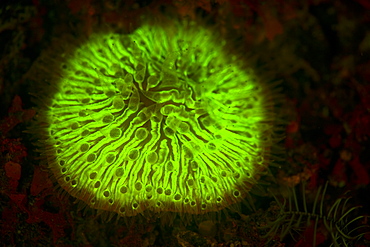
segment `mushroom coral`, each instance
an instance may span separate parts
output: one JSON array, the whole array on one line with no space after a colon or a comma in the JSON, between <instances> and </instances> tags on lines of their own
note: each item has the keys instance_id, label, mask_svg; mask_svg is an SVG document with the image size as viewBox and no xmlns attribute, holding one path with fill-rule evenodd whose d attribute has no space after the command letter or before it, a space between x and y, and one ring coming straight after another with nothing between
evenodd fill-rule
<instances>
[{"instance_id":1,"label":"mushroom coral","mask_svg":"<svg viewBox=\"0 0 370 247\"><path fill-rule=\"evenodd\" d=\"M61 187L71 195L83 201L93 208L116 212L122 216L133 216L147 211L156 213L166 211L195 214L217 211L241 201L256 183L267 167L274 139L274 94L269 86L263 83L233 50L230 42L218 35L210 28L192 21L175 20L164 24L144 23L130 34L122 34L111 30L97 31L85 38L67 37L57 42L34 63L32 70L32 80L39 86L35 92L38 115L32 131L38 135L40 149L54 177Z\"/></svg>"}]
</instances>

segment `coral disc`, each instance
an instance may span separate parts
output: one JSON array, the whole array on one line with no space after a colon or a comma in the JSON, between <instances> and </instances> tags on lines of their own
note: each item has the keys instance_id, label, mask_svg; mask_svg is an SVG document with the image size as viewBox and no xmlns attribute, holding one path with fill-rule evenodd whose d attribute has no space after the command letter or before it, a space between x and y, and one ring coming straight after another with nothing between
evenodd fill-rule
<instances>
[{"instance_id":1,"label":"coral disc","mask_svg":"<svg viewBox=\"0 0 370 247\"><path fill-rule=\"evenodd\" d=\"M38 126L44 131L41 142L51 170L59 184L70 194L94 208L114 211L121 215L133 216L146 210L154 212L168 211L195 214L219 210L240 201L256 182L266 166L272 143L273 129L273 108L267 89L249 69L227 48L229 44L207 28L191 22L176 21L171 25L143 25L130 34L121 34L113 32L97 32L84 39L55 47L53 54L47 53L35 66L44 89L38 92L39 112Z\"/></svg>"}]
</instances>

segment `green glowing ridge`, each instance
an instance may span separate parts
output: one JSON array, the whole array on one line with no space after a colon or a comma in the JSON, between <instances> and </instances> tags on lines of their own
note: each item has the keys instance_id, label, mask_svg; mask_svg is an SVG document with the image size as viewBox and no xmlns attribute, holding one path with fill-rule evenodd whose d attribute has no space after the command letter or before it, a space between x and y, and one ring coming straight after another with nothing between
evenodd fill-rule
<instances>
[{"instance_id":1,"label":"green glowing ridge","mask_svg":"<svg viewBox=\"0 0 370 247\"><path fill-rule=\"evenodd\" d=\"M42 107L40 103L39 124L47 128L43 142L44 154L48 157L50 168L61 187L74 196L84 201L93 208L115 211L121 215L132 216L147 210L156 212L167 211L196 214L219 210L241 200L255 183L266 166L272 139L272 118L271 102L265 98L266 89L260 84L251 71L243 68L241 62L227 50L227 43L216 36L211 31L196 24L179 22L170 27L143 25L131 34L122 34L103 32L95 33L78 45L70 44L64 53L55 58L49 55L39 67L51 87L56 87L57 91L51 95L40 96L40 102L50 99L48 107ZM49 69L46 60L59 65L58 72Z\"/></svg>"}]
</instances>

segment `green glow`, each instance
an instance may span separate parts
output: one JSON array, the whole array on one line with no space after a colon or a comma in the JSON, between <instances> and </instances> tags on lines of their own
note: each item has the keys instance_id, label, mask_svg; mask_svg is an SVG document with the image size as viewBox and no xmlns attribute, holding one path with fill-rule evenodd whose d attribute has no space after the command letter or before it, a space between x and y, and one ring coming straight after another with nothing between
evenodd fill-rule
<instances>
[{"instance_id":1,"label":"green glow","mask_svg":"<svg viewBox=\"0 0 370 247\"><path fill-rule=\"evenodd\" d=\"M122 215L136 215L144 210L184 212L195 214L218 210L241 200L256 181L265 166L271 144L272 128L271 104L265 97L266 91L253 74L228 52L227 43L214 36L211 31L193 23L177 23L176 29L164 27L144 25L131 34L99 33L92 34L82 45L75 47L65 54L65 59L60 65L60 75L54 77L59 79L54 82L59 91L53 95L51 106L40 113L45 117L48 129L47 149L51 158L50 166L60 185L71 194L95 208L115 211Z\"/></svg>"}]
</instances>

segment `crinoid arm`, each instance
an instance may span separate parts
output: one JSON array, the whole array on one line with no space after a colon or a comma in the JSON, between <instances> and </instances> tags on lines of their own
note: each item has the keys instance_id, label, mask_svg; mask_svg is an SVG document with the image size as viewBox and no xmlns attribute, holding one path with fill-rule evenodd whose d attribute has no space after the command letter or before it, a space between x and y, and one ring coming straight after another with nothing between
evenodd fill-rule
<instances>
[{"instance_id":1,"label":"crinoid arm","mask_svg":"<svg viewBox=\"0 0 370 247\"><path fill-rule=\"evenodd\" d=\"M307 201L305 183L301 187L301 192L297 192L296 188L292 188L291 195L281 203L275 196L276 204L278 206L277 215L262 228L267 230L265 237L269 239L275 236L280 236L281 241L289 234L293 239L297 238L297 233L303 232L309 227L313 229L312 238L312 246L316 246L317 242L316 237L319 227L323 227L330 233L330 239L326 242L332 246L350 246L350 244L360 240L370 229L368 225L361 224L361 222L366 216L362 215L356 216L356 213L361 206L350 206L348 202L352 199L346 194L338 198L331 205L326 203L328 183L318 188L313 202Z\"/></svg>"}]
</instances>

